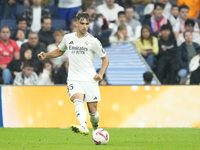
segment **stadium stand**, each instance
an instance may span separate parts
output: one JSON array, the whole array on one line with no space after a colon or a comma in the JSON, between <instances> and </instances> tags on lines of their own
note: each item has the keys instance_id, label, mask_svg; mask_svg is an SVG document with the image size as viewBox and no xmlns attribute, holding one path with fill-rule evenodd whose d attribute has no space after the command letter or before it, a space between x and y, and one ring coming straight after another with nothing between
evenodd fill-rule
<instances>
[{"instance_id":1,"label":"stadium stand","mask_svg":"<svg viewBox=\"0 0 200 150\"><path fill-rule=\"evenodd\" d=\"M0 27L7 26L10 28L11 32L12 35L16 30L17 28L16 24L16 20L12 19L5 19L1 20L1 22Z\"/></svg>"},{"instance_id":2,"label":"stadium stand","mask_svg":"<svg viewBox=\"0 0 200 150\"><path fill-rule=\"evenodd\" d=\"M51 16L52 19L59 19L59 8L57 6L45 5L44 7L48 9L49 9Z\"/></svg>"},{"instance_id":3,"label":"stadium stand","mask_svg":"<svg viewBox=\"0 0 200 150\"><path fill-rule=\"evenodd\" d=\"M59 19L52 19L52 28L54 28L56 30L60 30L61 29L65 31L66 30L67 30L66 24L65 20Z\"/></svg>"},{"instance_id":4,"label":"stadium stand","mask_svg":"<svg viewBox=\"0 0 200 150\"><path fill-rule=\"evenodd\" d=\"M17 5L16 16L17 18L23 15L24 10L28 8L30 6L21 5Z\"/></svg>"},{"instance_id":5,"label":"stadium stand","mask_svg":"<svg viewBox=\"0 0 200 150\"><path fill-rule=\"evenodd\" d=\"M136 8L134 10L139 14L140 18L139 20L141 23L142 25L144 22L144 10L146 6L147 5L139 5L134 7Z\"/></svg>"},{"instance_id":6,"label":"stadium stand","mask_svg":"<svg viewBox=\"0 0 200 150\"><path fill-rule=\"evenodd\" d=\"M143 85L144 83L142 74L147 71L151 71L143 59L137 51L132 45L131 43L125 43L121 45L112 45L108 47L104 48L109 58L110 62L109 66L107 70L107 79L110 85ZM95 57L94 61L94 65L95 69L97 69L101 67L101 60L99 57ZM152 82L153 86L154 85L160 84L158 80L154 78Z\"/></svg>"}]
</instances>

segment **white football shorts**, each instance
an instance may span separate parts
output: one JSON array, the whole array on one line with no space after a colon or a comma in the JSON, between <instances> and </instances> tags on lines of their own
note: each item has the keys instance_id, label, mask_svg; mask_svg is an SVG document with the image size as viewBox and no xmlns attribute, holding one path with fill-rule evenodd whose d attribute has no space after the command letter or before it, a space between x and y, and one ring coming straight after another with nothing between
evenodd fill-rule
<instances>
[{"instance_id":1,"label":"white football shorts","mask_svg":"<svg viewBox=\"0 0 200 150\"><path fill-rule=\"evenodd\" d=\"M99 88L98 83L97 81L92 82L82 81L68 80L67 87L68 85L68 92L70 99L74 94L78 93L82 93L85 94L84 99L83 101L86 102L92 102L99 101L101 100Z\"/></svg>"}]
</instances>

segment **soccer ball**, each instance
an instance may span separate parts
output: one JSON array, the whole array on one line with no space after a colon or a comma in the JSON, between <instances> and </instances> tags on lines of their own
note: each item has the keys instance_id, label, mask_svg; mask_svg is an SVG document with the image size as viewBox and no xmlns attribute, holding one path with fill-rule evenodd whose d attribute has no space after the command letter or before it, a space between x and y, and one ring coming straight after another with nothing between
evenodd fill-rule
<instances>
[{"instance_id":1,"label":"soccer ball","mask_svg":"<svg viewBox=\"0 0 200 150\"><path fill-rule=\"evenodd\" d=\"M104 145L108 143L109 139L109 134L106 130L102 129L98 129L94 131L92 137L93 140L96 145Z\"/></svg>"}]
</instances>

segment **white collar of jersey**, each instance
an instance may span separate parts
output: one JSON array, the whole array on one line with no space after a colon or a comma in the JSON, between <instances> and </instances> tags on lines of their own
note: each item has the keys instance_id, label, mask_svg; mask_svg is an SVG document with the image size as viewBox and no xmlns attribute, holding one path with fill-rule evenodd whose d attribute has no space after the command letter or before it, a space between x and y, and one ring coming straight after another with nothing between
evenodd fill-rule
<instances>
[{"instance_id":1,"label":"white collar of jersey","mask_svg":"<svg viewBox=\"0 0 200 150\"><path fill-rule=\"evenodd\" d=\"M79 39L81 39L85 37L89 34L88 31L86 35L80 38L77 36L77 32L75 32L75 36Z\"/></svg>"}]
</instances>

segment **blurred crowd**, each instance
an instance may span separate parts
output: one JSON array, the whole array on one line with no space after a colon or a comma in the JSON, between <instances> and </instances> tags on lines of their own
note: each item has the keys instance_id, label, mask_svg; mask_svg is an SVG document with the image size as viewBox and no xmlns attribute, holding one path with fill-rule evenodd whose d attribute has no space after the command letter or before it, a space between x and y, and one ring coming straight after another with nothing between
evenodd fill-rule
<instances>
[{"instance_id":1,"label":"blurred crowd","mask_svg":"<svg viewBox=\"0 0 200 150\"><path fill-rule=\"evenodd\" d=\"M62 57L44 60L40 62L36 55L42 51L46 52L50 52L57 48L63 37L66 33L76 32L76 21L75 17L78 12L87 12L90 17L90 22L88 32L100 40L104 47L113 44L119 44L123 42L131 42L142 56L148 65L155 74L162 84L200 84L200 21L200 0L187 1L183 0L0 0L0 20L16 20L17 29L13 30L9 25L1 25L0 36L0 84L29 85L43 85L66 84L69 63L66 52ZM60 20L64 20L64 25L66 28L55 28L51 25L55 19ZM150 72L143 74L145 84L150 84L153 76ZM104 75L104 80L99 84L104 85L110 85L107 81L106 75ZM19 8L25 8L20 15L15 15L19 13Z\"/></svg>"}]
</instances>

